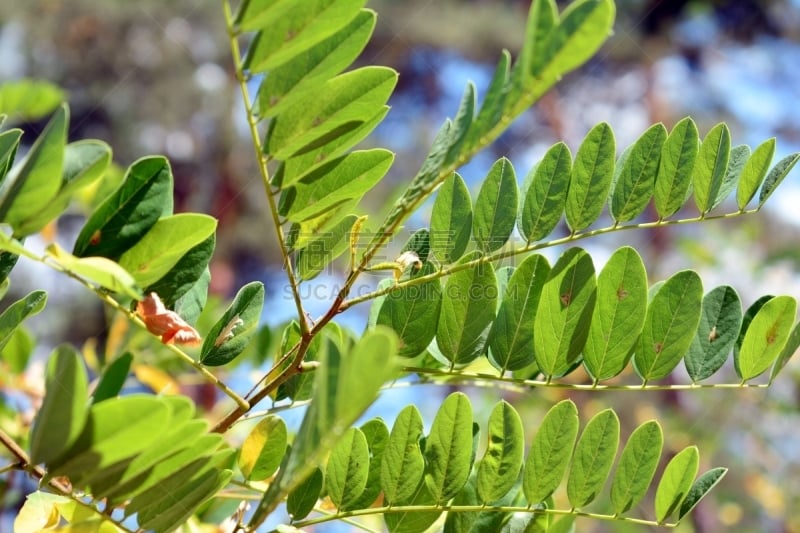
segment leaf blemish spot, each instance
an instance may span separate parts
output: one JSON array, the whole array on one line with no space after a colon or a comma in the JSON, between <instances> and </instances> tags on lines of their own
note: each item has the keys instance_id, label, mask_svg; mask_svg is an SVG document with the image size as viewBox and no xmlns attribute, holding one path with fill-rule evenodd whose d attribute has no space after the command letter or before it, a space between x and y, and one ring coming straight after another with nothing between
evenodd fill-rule
<instances>
[{"instance_id":1,"label":"leaf blemish spot","mask_svg":"<svg viewBox=\"0 0 800 533\"><path fill-rule=\"evenodd\" d=\"M232 318L220 332L216 338L214 342L214 347L219 347L235 335L234 330L245 323L243 321L238 314Z\"/></svg>"},{"instance_id":2,"label":"leaf blemish spot","mask_svg":"<svg viewBox=\"0 0 800 533\"><path fill-rule=\"evenodd\" d=\"M560 300L561 300L563 306L569 306L571 299L572 295L571 291L568 291L560 296Z\"/></svg>"},{"instance_id":3,"label":"leaf blemish spot","mask_svg":"<svg viewBox=\"0 0 800 533\"><path fill-rule=\"evenodd\" d=\"M617 290L617 296L618 300L622 300L626 298L629 294L627 290L623 287L625 286L620 286Z\"/></svg>"}]
</instances>

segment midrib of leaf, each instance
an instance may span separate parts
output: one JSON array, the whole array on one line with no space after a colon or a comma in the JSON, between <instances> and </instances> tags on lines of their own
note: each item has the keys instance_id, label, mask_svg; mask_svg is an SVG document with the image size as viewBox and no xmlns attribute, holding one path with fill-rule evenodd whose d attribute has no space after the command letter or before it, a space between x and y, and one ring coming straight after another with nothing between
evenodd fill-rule
<instances>
[{"instance_id":1,"label":"midrib of leaf","mask_svg":"<svg viewBox=\"0 0 800 533\"><path fill-rule=\"evenodd\" d=\"M681 303L685 299L688 292L688 284L683 284L679 299L675 306L670 308L670 310L680 308ZM678 318L673 311L671 313L671 317L668 328L666 330L663 335L664 339L668 338ZM664 350L663 349L657 353L652 363L648 369L648 374L653 371L663 354Z\"/></svg>"},{"instance_id":2,"label":"midrib of leaf","mask_svg":"<svg viewBox=\"0 0 800 533\"><path fill-rule=\"evenodd\" d=\"M554 165L554 172L550 173L549 179L547 183L546 191L549 193L551 191L553 182L556 178L557 170L561 164L563 155L567 150L563 148L559 150L559 155ZM542 217L545 212L543 209L539 209L539 210L533 222L534 222L532 228L537 228ZM547 203L547 199L549 195L546 195L542 204ZM531 188L534 189L535 188L535 184L531 182Z\"/></svg>"},{"instance_id":3,"label":"midrib of leaf","mask_svg":"<svg viewBox=\"0 0 800 533\"><path fill-rule=\"evenodd\" d=\"M514 333L509 344L509 354L513 353L513 349L516 345L519 337L519 333L523 325L521 320L516 320L516 326L514 330ZM524 315L529 303L529 295L531 294L533 283L529 283L526 291L523 305L517 318ZM508 356L502 367L501 373L505 373L507 369Z\"/></svg>"},{"instance_id":4,"label":"midrib of leaf","mask_svg":"<svg viewBox=\"0 0 800 533\"><path fill-rule=\"evenodd\" d=\"M647 168L647 164L650 160L653 151L656 144L655 140L653 140L647 150L647 157L642 158L643 162L642 167L635 180L631 185L631 193L628 198L620 210L620 214L625 213L629 204L637 198L632 192L635 191L638 185L642 180Z\"/></svg>"}]
</instances>

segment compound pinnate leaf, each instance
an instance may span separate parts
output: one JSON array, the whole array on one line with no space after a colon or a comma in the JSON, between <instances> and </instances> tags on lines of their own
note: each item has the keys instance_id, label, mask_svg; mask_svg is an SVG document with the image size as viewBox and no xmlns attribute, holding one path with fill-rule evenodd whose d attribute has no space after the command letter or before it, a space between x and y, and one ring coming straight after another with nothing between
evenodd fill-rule
<instances>
[{"instance_id":1,"label":"compound pinnate leaf","mask_svg":"<svg viewBox=\"0 0 800 533\"><path fill-rule=\"evenodd\" d=\"M483 353L489 326L494 318L497 307L497 283L493 266L488 263L479 263L471 268L454 273L448 279L445 285L436 336L436 343L443 355L455 365L459 365L469 363ZM466 261L478 257L473 254L467 254L461 261Z\"/></svg>"},{"instance_id":2,"label":"compound pinnate leaf","mask_svg":"<svg viewBox=\"0 0 800 533\"><path fill-rule=\"evenodd\" d=\"M525 465L522 485L525 496L529 504L534 504L545 500L552 495L561 482L570 460L578 433L579 422L577 408L571 400L563 400L550 409L543 420L532 443Z\"/></svg>"},{"instance_id":3,"label":"compound pinnate leaf","mask_svg":"<svg viewBox=\"0 0 800 533\"><path fill-rule=\"evenodd\" d=\"M402 504L410 501L421 481L424 473L424 460L420 447L420 440L423 430L423 424L421 416L417 408L410 404L399 413L392 428L381 465L381 486L387 501L393 504Z\"/></svg>"},{"instance_id":4,"label":"compound pinnate leaf","mask_svg":"<svg viewBox=\"0 0 800 533\"><path fill-rule=\"evenodd\" d=\"M611 502L616 514L623 514L638 504L647 492L658 465L663 445L663 432L658 422L651 420L641 425L632 432L621 454L611 488Z\"/></svg>"},{"instance_id":5,"label":"compound pinnate leaf","mask_svg":"<svg viewBox=\"0 0 800 533\"><path fill-rule=\"evenodd\" d=\"M595 271L590 254L579 248L571 248L564 253L552 268L544 285L537 309L537 319L534 323L534 352L538 366L545 375L552 377L558 377L569 371L578 362L587 338L595 305L596 291Z\"/></svg>"},{"instance_id":6,"label":"compound pinnate leaf","mask_svg":"<svg viewBox=\"0 0 800 533\"><path fill-rule=\"evenodd\" d=\"M46 368L45 381L45 396L41 407L34 421L30 439L30 454L32 464L44 463L48 465L73 446L83 431L87 417L88 391L88 377L79 354L71 346L61 345L51 355Z\"/></svg>"},{"instance_id":7,"label":"compound pinnate leaf","mask_svg":"<svg viewBox=\"0 0 800 533\"><path fill-rule=\"evenodd\" d=\"M582 507L592 502L602 490L614 461L619 443L620 424L617 416L612 409L606 409L594 416L587 424L575 448L567 484L567 492L570 503L575 508Z\"/></svg>"},{"instance_id":8,"label":"compound pinnate leaf","mask_svg":"<svg viewBox=\"0 0 800 533\"><path fill-rule=\"evenodd\" d=\"M523 199L519 217L519 228L523 236L530 242L541 240L551 233L560 220L566 203L572 169L572 158L568 147L562 142L555 145L550 148L540 163L532 170L533 174L532 179Z\"/></svg>"},{"instance_id":9,"label":"compound pinnate leaf","mask_svg":"<svg viewBox=\"0 0 800 533\"><path fill-rule=\"evenodd\" d=\"M495 367L502 370L518 370L535 362L534 352L533 331L537 309L545 281L550 271L550 266L542 255L535 254L527 257L512 274L504 292L497 317L493 323L488 336L489 356L490 360Z\"/></svg>"},{"instance_id":10,"label":"compound pinnate leaf","mask_svg":"<svg viewBox=\"0 0 800 533\"><path fill-rule=\"evenodd\" d=\"M334 447L328 460L326 472L326 488L331 501L340 509L347 509L356 501L366 487L369 469L369 451L366 438L360 429L350 427Z\"/></svg>"},{"instance_id":11,"label":"compound pinnate leaf","mask_svg":"<svg viewBox=\"0 0 800 533\"><path fill-rule=\"evenodd\" d=\"M473 423L471 402L464 393L453 393L445 399L434 420L425 447L425 455L427 466L424 478L427 486L436 502L443 503L453 498L461 489L467 481L472 465L472 427Z\"/></svg>"},{"instance_id":12,"label":"compound pinnate leaf","mask_svg":"<svg viewBox=\"0 0 800 533\"><path fill-rule=\"evenodd\" d=\"M720 123L715 126L707 135L700 146L693 174L693 184L695 200L699 211L704 214L711 210L722 184L727 170L731 147L731 138L727 125Z\"/></svg>"},{"instance_id":13,"label":"compound pinnate leaf","mask_svg":"<svg viewBox=\"0 0 800 533\"><path fill-rule=\"evenodd\" d=\"M635 370L645 382L664 378L672 371L689 348L695 336L700 318L703 294L701 281L696 272L689 270L679 272L670 278L658 289L648 307L639 347L634 357Z\"/></svg>"},{"instance_id":14,"label":"compound pinnate leaf","mask_svg":"<svg viewBox=\"0 0 800 533\"><path fill-rule=\"evenodd\" d=\"M230 306L216 324L211 328L206 337L201 350L200 363L209 366L218 366L226 364L242 353L257 330L263 306L265 294L264 284L260 282L251 282L240 289Z\"/></svg>"},{"instance_id":15,"label":"compound pinnate leaf","mask_svg":"<svg viewBox=\"0 0 800 533\"><path fill-rule=\"evenodd\" d=\"M611 378L619 374L627 364L643 327L647 303L647 278L645 268L641 258L633 248L623 246L612 255L598 277L597 286L597 298L588 337L584 351L584 365L591 376L598 381Z\"/></svg>"},{"instance_id":16,"label":"compound pinnate leaf","mask_svg":"<svg viewBox=\"0 0 800 533\"><path fill-rule=\"evenodd\" d=\"M738 208L743 211L755 194L767 174L769 167L774 155L776 142L774 136L757 147L745 164L739 180L736 197Z\"/></svg>"},{"instance_id":17,"label":"compound pinnate leaf","mask_svg":"<svg viewBox=\"0 0 800 533\"><path fill-rule=\"evenodd\" d=\"M418 355L426 349L436 334L442 298L442 291L439 279L434 279L421 284L402 287L386 295L381 306L376 319L376 323L391 327L397 334L400 340L399 357L413 357ZM430 263L425 263L419 271L412 274L411 279L421 276L429 275L435 273L435 267Z\"/></svg>"},{"instance_id":18,"label":"compound pinnate leaf","mask_svg":"<svg viewBox=\"0 0 800 533\"><path fill-rule=\"evenodd\" d=\"M591 225L601 214L608 196L614 171L616 147L613 131L607 123L603 122L594 127L586 136L577 152L573 166L571 180L566 200L565 212L567 221L572 232L580 231Z\"/></svg>"},{"instance_id":19,"label":"compound pinnate leaf","mask_svg":"<svg viewBox=\"0 0 800 533\"><path fill-rule=\"evenodd\" d=\"M662 149L667 137L666 128L660 123L652 126L628 149L626 158L620 157L619 172L611 196L611 214L614 220L618 223L631 221L643 212L654 192L656 176L658 172Z\"/></svg>"},{"instance_id":20,"label":"compound pinnate leaf","mask_svg":"<svg viewBox=\"0 0 800 533\"><path fill-rule=\"evenodd\" d=\"M252 481L260 481L266 479L274 474L280 464L286 449L288 435L285 422L276 415L268 415L257 424L243 442L238 460L239 467L246 479Z\"/></svg>"},{"instance_id":21,"label":"compound pinnate leaf","mask_svg":"<svg viewBox=\"0 0 800 533\"><path fill-rule=\"evenodd\" d=\"M737 293L731 286L720 286L712 290L703 298L701 315L696 335L685 357L685 363L688 373L694 382L708 378L721 368L733 348L740 331L742 320L742 311L741 302Z\"/></svg>"},{"instance_id":22,"label":"compound pinnate leaf","mask_svg":"<svg viewBox=\"0 0 800 533\"><path fill-rule=\"evenodd\" d=\"M735 352L737 359L736 369L743 382L758 376L770 367L780 354L787 342L796 318L797 310L797 303L795 299L789 296L778 296L771 299L760 308L747 329L739 351Z\"/></svg>"},{"instance_id":23,"label":"compound pinnate leaf","mask_svg":"<svg viewBox=\"0 0 800 533\"><path fill-rule=\"evenodd\" d=\"M661 155L658 172L655 183L655 192L654 197L656 210L660 218L664 219L676 213L684 204L687 198L687 194L691 185L692 175L700 144L697 126L691 118L686 117L675 125L663 145Z\"/></svg>"},{"instance_id":24,"label":"compound pinnate leaf","mask_svg":"<svg viewBox=\"0 0 800 533\"><path fill-rule=\"evenodd\" d=\"M437 194L432 210L430 226L431 244L431 249L435 257L442 262L449 263L456 261L461 257L468 246L471 232L473 214L469 190L460 175L454 173L451 177L444 181Z\"/></svg>"},{"instance_id":25,"label":"compound pinnate leaf","mask_svg":"<svg viewBox=\"0 0 800 533\"><path fill-rule=\"evenodd\" d=\"M509 159L502 158L494 163L483 183L476 199L473 220L473 234L478 247L485 252L492 252L502 247L511 235L516 217L518 201L518 189L514 170Z\"/></svg>"},{"instance_id":26,"label":"compound pinnate leaf","mask_svg":"<svg viewBox=\"0 0 800 533\"><path fill-rule=\"evenodd\" d=\"M687 496L692 486L699 467L699 453L697 447L691 445L675 455L667 465L662 476L657 489L655 499L655 508L656 520L660 523L664 522L681 504Z\"/></svg>"},{"instance_id":27,"label":"compound pinnate leaf","mask_svg":"<svg viewBox=\"0 0 800 533\"><path fill-rule=\"evenodd\" d=\"M482 503L490 503L498 500L508 493L518 480L523 461L524 443L524 434L521 418L515 409L505 401L501 401L496 405L491 414L489 420L487 449L478 467L475 485L476 492Z\"/></svg>"},{"instance_id":28,"label":"compound pinnate leaf","mask_svg":"<svg viewBox=\"0 0 800 533\"><path fill-rule=\"evenodd\" d=\"M85 224L76 241L73 252L78 257L99 256L116 259L142 238L160 217L171 215L173 206L172 190L173 186L172 173L168 162L164 157L155 156L139 159L128 168L121 186L113 193L94 211Z\"/></svg>"}]
</instances>

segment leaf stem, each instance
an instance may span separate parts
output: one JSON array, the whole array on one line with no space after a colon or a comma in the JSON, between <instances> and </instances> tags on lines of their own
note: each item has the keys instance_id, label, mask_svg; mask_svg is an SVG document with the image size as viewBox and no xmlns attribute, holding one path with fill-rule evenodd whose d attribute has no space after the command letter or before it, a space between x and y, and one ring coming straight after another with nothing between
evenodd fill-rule
<instances>
[{"instance_id":1,"label":"leaf stem","mask_svg":"<svg viewBox=\"0 0 800 533\"><path fill-rule=\"evenodd\" d=\"M712 216L681 219L659 220L649 222L626 225L615 225L588 231L571 234L565 237L544 242L530 243L517 248L503 250L466 262L454 264L427 275L411 278L383 288L344 301L339 308L340 313L355 305L384 295L408 286L418 285L453 274L460 271L469 269L483 263L490 263L521 254L582 240L591 237L623 230L640 229L648 229L665 226L691 224L710 220L732 218L757 213L758 209L746 210Z\"/></svg>"},{"instance_id":2,"label":"leaf stem","mask_svg":"<svg viewBox=\"0 0 800 533\"><path fill-rule=\"evenodd\" d=\"M413 512L415 513L436 511L447 512L486 512L519 513L559 515L570 515L580 517L613 522L622 522L632 524L673 528L677 526L677 523L661 523L650 520L565 509L552 509L532 508L528 506L496 506L474 505L399 505L395 506L372 507L365 509L347 511L299 521L294 523L294 527L304 527L347 518L372 515Z\"/></svg>"},{"instance_id":3,"label":"leaf stem","mask_svg":"<svg viewBox=\"0 0 800 533\"><path fill-rule=\"evenodd\" d=\"M275 195L270 182L269 171L267 167L267 158L264 153L247 85L247 80L243 71L237 33L234 27L234 21L230 4L227 0L223 0L222 4L236 78L240 88L248 126L264 189L269 205L273 225L281 252L283 265L290 285L297 310L301 334L308 333L309 326L299 293L298 284L293 268L282 227Z\"/></svg>"}]
</instances>

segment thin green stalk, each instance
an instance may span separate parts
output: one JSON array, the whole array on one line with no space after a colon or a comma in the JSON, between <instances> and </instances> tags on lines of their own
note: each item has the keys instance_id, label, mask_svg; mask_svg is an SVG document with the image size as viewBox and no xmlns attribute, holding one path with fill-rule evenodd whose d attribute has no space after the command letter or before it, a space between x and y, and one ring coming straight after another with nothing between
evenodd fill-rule
<instances>
[{"instance_id":1,"label":"thin green stalk","mask_svg":"<svg viewBox=\"0 0 800 533\"><path fill-rule=\"evenodd\" d=\"M299 293L297 279L295 275L284 236L274 191L271 186L269 172L252 106L246 79L243 70L237 32L235 31L233 17L229 1L222 2L231 53L236 77L240 88L248 126L264 189L269 205L272 222L280 248L284 268L290 285L297 310L301 334L308 333L309 326Z\"/></svg>"},{"instance_id":2,"label":"thin green stalk","mask_svg":"<svg viewBox=\"0 0 800 533\"><path fill-rule=\"evenodd\" d=\"M524 506L452 505L448 506L426 505L404 505L400 506L387 506L347 511L299 521L294 523L294 526L299 528L347 518L380 514L387 514L413 512L429 512L433 511L450 512L490 512L513 513L545 514L562 516L569 515L580 517L613 522L622 522L632 524L673 528L677 526L677 523L661 523L650 520L565 509L541 509Z\"/></svg>"},{"instance_id":3,"label":"thin green stalk","mask_svg":"<svg viewBox=\"0 0 800 533\"><path fill-rule=\"evenodd\" d=\"M710 220L732 218L756 213L759 209L754 209L712 216L664 220L628 225L615 225L584 232L574 233L562 238L556 239L550 241L526 244L517 248L503 250L462 263L457 263L427 275L401 281L387 287L353 298L344 301L339 308L340 313L355 305L379 297L408 286L418 285L453 274L460 271L472 268L479 264L496 262L513 256L559 245L570 243L599 235L625 230L636 229L648 229L665 226L691 224Z\"/></svg>"}]
</instances>

